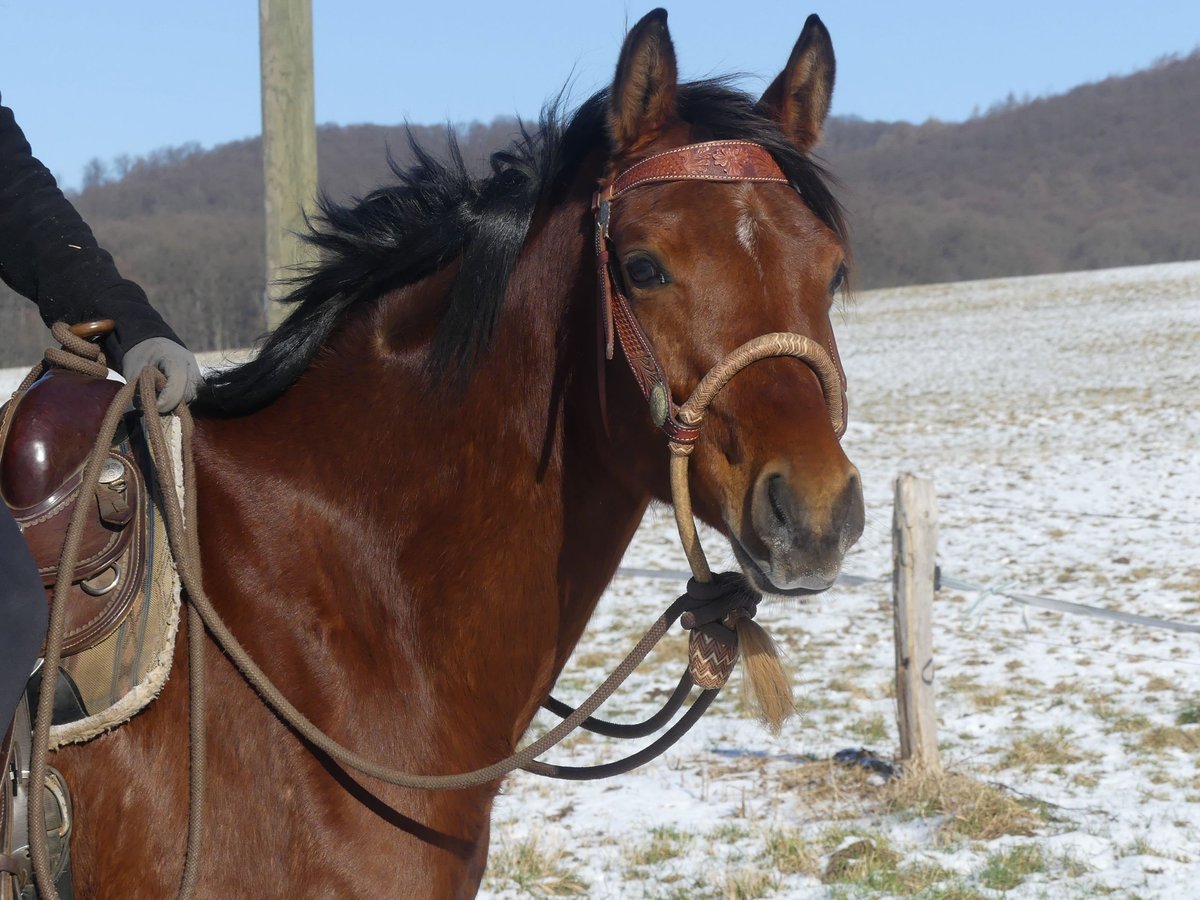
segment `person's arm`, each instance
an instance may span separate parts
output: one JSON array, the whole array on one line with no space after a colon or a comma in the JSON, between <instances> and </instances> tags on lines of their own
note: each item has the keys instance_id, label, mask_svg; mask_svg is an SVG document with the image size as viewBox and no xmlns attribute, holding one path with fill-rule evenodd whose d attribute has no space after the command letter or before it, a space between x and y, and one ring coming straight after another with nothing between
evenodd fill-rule
<instances>
[{"instance_id":1,"label":"person's arm","mask_svg":"<svg viewBox=\"0 0 1200 900\"><path fill-rule=\"evenodd\" d=\"M143 362L160 367L172 379L173 373L166 363L176 363L176 384L170 385L171 408L182 398L194 396L194 383L200 376L194 359L174 332L149 303L143 290L135 283L121 277L111 256L98 245L92 231L58 187L51 172L35 157L11 110L0 103L0 278L17 292L34 301L47 325L62 320L73 324L95 318L113 318L117 328L105 341L104 347L110 367L120 369L127 352L146 341L158 338L179 345L186 358L168 359L177 355L166 342L157 341L134 356Z\"/></svg>"}]
</instances>

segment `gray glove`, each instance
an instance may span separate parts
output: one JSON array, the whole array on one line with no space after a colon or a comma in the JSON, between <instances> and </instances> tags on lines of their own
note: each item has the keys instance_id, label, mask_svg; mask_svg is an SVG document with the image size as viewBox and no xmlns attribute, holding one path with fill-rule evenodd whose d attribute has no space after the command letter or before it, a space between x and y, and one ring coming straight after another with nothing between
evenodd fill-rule
<instances>
[{"instance_id":1,"label":"gray glove","mask_svg":"<svg viewBox=\"0 0 1200 900\"><path fill-rule=\"evenodd\" d=\"M139 342L125 353L122 364L124 376L128 382L137 379L143 368L147 366L155 367L167 377L167 383L158 396L157 409L162 415L172 411L182 402L187 403L195 398L201 378L200 368L194 354L185 347L167 338L153 337Z\"/></svg>"}]
</instances>

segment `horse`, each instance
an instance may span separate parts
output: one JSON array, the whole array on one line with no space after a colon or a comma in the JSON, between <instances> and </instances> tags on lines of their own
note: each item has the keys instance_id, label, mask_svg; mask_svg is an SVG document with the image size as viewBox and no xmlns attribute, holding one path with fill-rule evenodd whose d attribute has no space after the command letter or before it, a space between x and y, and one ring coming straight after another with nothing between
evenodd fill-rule
<instances>
[{"instance_id":1,"label":"horse","mask_svg":"<svg viewBox=\"0 0 1200 900\"><path fill-rule=\"evenodd\" d=\"M598 182L661 152L709 140L752 141L769 153L790 182L673 182L640 186L615 206L607 229L613 269L659 359L672 395L684 398L712 366L745 340L769 332L801 332L838 357L829 316L847 269L847 230L827 174L810 156L828 112L835 72L832 43L821 20L810 16L784 69L758 101L720 79L680 84L665 11L655 9L628 31L611 85L567 115L552 106L477 178L453 149L445 160L420 149L396 182L344 206L325 200L311 236L323 256L290 296L294 309L249 362L210 375L194 410L199 537L205 590L232 631L295 705L347 747L396 768L433 775L477 769L513 752L572 651L651 500L669 502L667 446L621 356L608 363L598 314L592 201ZM205 822L198 897L467 897L475 895L486 867L491 806L500 780L471 789L420 793L351 775L275 717L209 638ZM844 453L815 374L794 360L772 359L746 369L713 403L690 464L696 515L725 534L748 580L768 594L810 594L829 588L864 521L859 475ZM173 896L181 876L186 838L188 669L182 648L162 695L125 726L53 757L74 792L73 859L78 897L136 900Z\"/></svg>"}]
</instances>

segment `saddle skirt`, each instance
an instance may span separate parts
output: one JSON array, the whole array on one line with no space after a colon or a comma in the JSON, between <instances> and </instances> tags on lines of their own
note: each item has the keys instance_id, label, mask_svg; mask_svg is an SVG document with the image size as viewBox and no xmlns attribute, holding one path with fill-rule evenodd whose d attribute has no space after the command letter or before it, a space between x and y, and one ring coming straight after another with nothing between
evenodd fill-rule
<instances>
[{"instance_id":1,"label":"saddle skirt","mask_svg":"<svg viewBox=\"0 0 1200 900\"><path fill-rule=\"evenodd\" d=\"M0 437L0 494L22 531L39 570L48 602L60 578L70 579L57 695L74 697L69 721L60 721L57 706L50 746L87 740L129 719L159 694L169 673L179 618L180 586L168 548L155 471L134 413L127 415L105 460L98 485L85 487L81 479L106 412L121 384L53 367L3 409ZM59 571L59 559L73 510L81 502L89 505L78 562L71 573ZM177 472L166 474L181 488L178 425L171 419L172 455Z\"/></svg>"}]
</instances>

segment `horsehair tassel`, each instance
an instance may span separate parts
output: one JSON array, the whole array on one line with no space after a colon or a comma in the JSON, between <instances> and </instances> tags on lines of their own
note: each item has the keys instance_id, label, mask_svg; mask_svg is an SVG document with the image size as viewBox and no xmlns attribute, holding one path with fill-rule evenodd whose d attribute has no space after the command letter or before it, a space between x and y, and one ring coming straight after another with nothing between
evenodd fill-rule
<instances>
[{"instance_id":1,"label":"horsehair tassel","mask_svg":"<svg viewBox=\"0 0 1200 900\"><path fill-rule=\"evenodd\" d=\"M743 344L707 373L678 412L678 418L686 425L699 425L709 404L734 376L747 366L764 358L792 356L806 363L818 377L835 434L840 437L846 425L844 386L838 367L823 349L808 337L791 333L776 333L761 336ZM738 643L731 648L735 659L730 663L722 659L716 669L723 669L741 655L747 677L744 684L751 705L771 732L777 734L783 723L796 712L790 672L784 666L775 643L762 627L748 617L738 617L734 625ZM670 477L675 518L682 545L696 581L711 582L712 575L697 532L691 503L688 464L693 445L670 441ZM698 656L706 662L716 662L715 648L699 645L700 634L693 630L689 645L693 677L705 667L695 665Z\"/></svg>"},{"instance_id":2,"label":"horsehair tassel","mask_svg":"<svg viewBox=\"0 0 1200 900\"><path fill-rule=\"evenodd\" d=\"M793 677L783 664L776 643L759 624L749 618L739 618L736 627L745 676L743 684L752 708L756 711L757 716L773 734L778 734L783 723L797 711L791 687Z\"/></svg>"}]
</instances>

